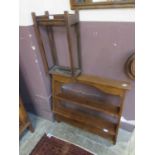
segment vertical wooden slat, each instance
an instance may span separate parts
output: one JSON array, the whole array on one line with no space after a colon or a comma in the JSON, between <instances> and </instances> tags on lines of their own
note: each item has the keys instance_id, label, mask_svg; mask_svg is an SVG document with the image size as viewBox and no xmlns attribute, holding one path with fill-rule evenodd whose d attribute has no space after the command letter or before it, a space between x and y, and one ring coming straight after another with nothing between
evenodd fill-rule
<instances>
[{"instance_id":1,"label":"vertical wooden slat","mask_svg":"<svg viewBox=\"0 0 155 155\"><path fill-rule=\"evenodd\" d=\"M80 32L80 27L79 18L79 14L78 10L75 11L78 21L78 22L75 26L75 30L77 38L77 47L78 61L78 66L80 70L82 70L81 59L81 46L80 37L81 39Z\"/></svg>"},{"instance_id":2,"label":"vertical wooden slat","mask_svg":"<svg viewBox=\"0 0 155 155\"><path fill-rule=\"evenodd\" d=\"M39 48L42 58L45 70L45 71L48 75L48 68L49 70L47 61L46 57L45 50L41 36L37 22L35 13L33 11L32 13L32 19L33 17L34 26L36 37L38 44Z\"/></svg>"},{"instance_id":3,"label":"vertical wooden slat","mask_svg":"<svg viewBox=\"0 0 155 155\"><path fill-rule=\"evenodd\" d=\"M47 26L47 32L49 40L49 43L51 50L52 57L54 65L58 65L58 61L56 49L55 42L54 38L53 29L52 27ZM49 12L47 11L45 11L45 13L49 18Z\"/></svg>"},{"instance_id":4,"label":"vertical wooden slat","mask_svg":"<svg viewBox=\"0 0 155 155\"><path fill-rule=\"evenodd\" d=\"M72 53L73 55L72 50L71 38L71 34L70 30L71 32L69 22L68 12L66 10L64 13L66 25L67 37L69 52L69 57L71 69L72 76L74 76L74 68L73 57Z\"/></svg>"}]
</instances>

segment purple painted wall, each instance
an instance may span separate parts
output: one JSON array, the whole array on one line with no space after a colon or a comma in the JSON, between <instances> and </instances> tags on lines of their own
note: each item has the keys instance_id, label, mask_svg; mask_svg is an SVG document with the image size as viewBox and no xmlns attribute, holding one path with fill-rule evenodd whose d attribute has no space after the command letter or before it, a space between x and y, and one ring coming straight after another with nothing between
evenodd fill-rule
<instances>
[{"instance_id":1,"label":"purple painted wall","mask_svg":"<svg viewBox=\"0 0 155 155\"><path fill-rule=\"evenodd\" d=\"M20 27L20 38L19 47L20 55L19 53L20 59L20 88L21 94L25 100L25 105L28 110L29 111L33 112L43 117L48 119L52 119L52 115L50 106L51 102L51 85L50 81L49 76L45 74L43 66L42 61L38 48L34 33L34 31L32 26L28 27Z\"/></svg>"},{"instance_id":2,"label":"purple painted wall","mask_svg":"<svg viewBox=\"0 0 155 155\"><path fill-rule=\"evenodd\" d=\"M83 73L96 75L118 80L129 80L124 71L124 64L129 55L134 51L135 46L134 35L134 23L128 22L81 22L81 33L82 55L82 67ZM29 111L34 112L39 115L43 117L52 120L52 114L50 109L51 95L51 85L49 77L45 74L34 32L33 26L28 26L26 27L20 27L20 70L21 74L20 89L25 99L26 107ZM132 89L127 93L123 115L127 120L135 120L135 96L134 81L131 81L132 85ZM59 60L61 60L64 65L66 62L66 54L67 48L65 38L65 31L62 29L55 29L55 35L57 43L57 47L59 48ZM125 129L131 130L133 127L122 122L122 128L127 128ZM49 52L49 63L51 66L51 60Z\"/></svg>"}]
</instances>

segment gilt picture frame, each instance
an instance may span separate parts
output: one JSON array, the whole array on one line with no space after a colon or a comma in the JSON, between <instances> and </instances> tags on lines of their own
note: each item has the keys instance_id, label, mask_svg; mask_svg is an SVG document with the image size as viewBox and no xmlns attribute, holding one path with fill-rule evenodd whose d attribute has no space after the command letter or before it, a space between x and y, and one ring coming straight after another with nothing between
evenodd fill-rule
<instances>
[{"instance_id":1,"label":"gilt picture frame","mask_svg":"<svg viewBox=\"0 0 155 155\"><path fill-rule=\"evenodd\" d=\"M101 9L116 8L134 8L135 6L135 0L70 0L71 9L74 10L79 9L77 10L88 9Z\"/></svg>"}]
</instances>

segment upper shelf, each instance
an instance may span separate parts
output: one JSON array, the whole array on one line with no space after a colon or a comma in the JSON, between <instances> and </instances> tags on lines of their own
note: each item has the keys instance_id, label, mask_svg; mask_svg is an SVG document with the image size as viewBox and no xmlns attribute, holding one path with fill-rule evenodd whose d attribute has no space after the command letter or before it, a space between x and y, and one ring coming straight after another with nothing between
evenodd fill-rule
<instances>
[{"instance_id":1,"label":"upper shelf","mask_svg":"<svg viewBox=\"0 0 155 155\"><path fill-rule=\"evenodd\" d=\"M79 80L77 81L85 82L89 82L101 85L113 87L121 89L124 89L128 90L132 88L131 87L130 82L123 81L119 81L108 79L101 77L94 76L90 75L83 75L83 74L77 78Z\"/></svg>"}]
</instances>

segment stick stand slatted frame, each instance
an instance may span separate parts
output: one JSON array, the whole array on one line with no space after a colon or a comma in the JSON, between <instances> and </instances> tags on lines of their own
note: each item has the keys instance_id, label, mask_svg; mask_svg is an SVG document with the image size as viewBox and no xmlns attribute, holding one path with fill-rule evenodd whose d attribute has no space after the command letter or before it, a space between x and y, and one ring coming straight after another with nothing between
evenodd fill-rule
<instances>
[{"instance_id":1,"label":"stick stand slatted frame","mask_svg":"<svg viewBox=\"0 0 155 155\"><path fill-rule=\"evenodd\" d=\"M75 11L75 14L70 14L66 11L65 10L64 14L50 15L48 11L45 11L45 15L37 16L33 11L32 15L34 26L36 36L43 62L46 73L59 74L64 74L64 75L73 77L78 76L81 72L81 49L80 38L79 15L78 11ZM58 64L58 60L56 48L53 31L53 27L57 27L58 26L65 27L67 36L66 34L67 39L69 56L69 62L70 66L68 67L61 66ZM52 67L48 67L48 63L46 58L45 49L43 42L43 39L40 32L40 27L42 26L46 27L47 32L50 45L51 52L53 61L53 65ZM73 48L71 38L71 27L74 27L77 39L77 57L78 67L75 67L73 57ZM59 70L60 68L60 72L55 71L58 70ZM50 18L52 17L53 19ZM62 69L62 73L61 71Z\"/></svg>"}]
</instances>

